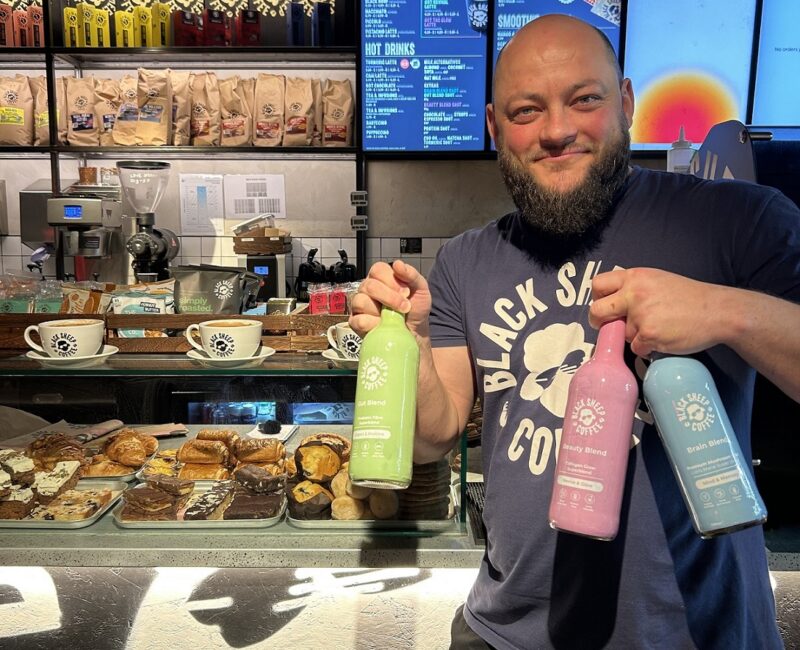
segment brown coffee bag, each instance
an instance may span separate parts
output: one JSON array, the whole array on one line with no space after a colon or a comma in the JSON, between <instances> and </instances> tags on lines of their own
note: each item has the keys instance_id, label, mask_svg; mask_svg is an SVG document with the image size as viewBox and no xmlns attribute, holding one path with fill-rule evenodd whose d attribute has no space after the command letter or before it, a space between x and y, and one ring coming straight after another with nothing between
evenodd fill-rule
<instances>
[{"instance_id":1,"label":"brown coffee bag","mask_svg":"<svg viewBox=\"0 0 800 650\"><path fill-rule=\"evenodd\" d=\"M172 144L176 146L188 146L191 142L190 117L191 113L191 98L190 87L192 72L169 70L172 91Z\"/></svg>"},{"instance_id":2,"label":"brown coffee bag","mask_svg":"<svg viewBox=\"0 0 800 650\"><path fill-rule=\"evenodd\" d=\"M196 73L191 80L191 116L190 120L191 134L191 145L196 146L220 146L220 108L221 104L218 81L215 73L211 72Z\"/></svg>"},{"instance_id":3,"label":"brown coffee bag","mask_svg":"<svg viewBox=\"0 0 800 650\"><path fill-rule=\"evenodd\" d=\"M67 93L67 124L68 130L67 137L69 146L98 146L100 129L98 117L95 113L95 80L93 76L81 78L66 77Z\"/></svg>"},{"instance_id":4,"label":"brown coffee bag","mask_svg":"<svg viewBox=\"0 0 800 650\"><path fill-rule=\"evenodd\" d=\"M255 91L256 79L253 77L249 78L244 78L240 79L238 89L239 93L247 105L248 111L251 117L254 113ZM252 130L252 123L251 125L251 132Z\"/></svg>"},{"instance_id":5,"label":"brown coffee bag","mask_svg":"<svg viewBox=\"0 0 800 650\"><path fill-rule=\"evenodd\" d=\"M46 146L50 144L49 129L49 116L47 98L47 89L46 78L44 75L35 77L29 77L28 80L33 100L33 117L34 127L33 144L36 146Z\"/></svg>"},{"instance_id":6,"label":"brown coffee bag","mask_svg":"<svg viewBox=\"0 0 800 650\"><path fill-rule=\"evenodd\" d=\"M354 100L350 80L332 80L328 79L323 94L323 125L322 136L323 146L334 147L344 147L352 145L352 136L354 105Z\"/></svg>"},{"instance_id":7,"label":"brown coffee bag","mask_svg":"<svg viewBox=\"0 0 800 650\"><path fill-rule=\"evenodd\" d=\"M172 95L169 72L165 70L158 70L139 68L138 73L138 97L139 113L136 131L136 145L161 146L168 144L172 128Z\"/></svg>"},{"instance_id":8,"label":"brown coffee bag","mask_svg":"<svg viewBox=\"0 0 800 650\"><path fill-rule=\"evenodd\" d=\"M284 76L260 73L256 81L255 91L253 145L263 147L269 147L280 146L282 142L284 121L283 117L285 100L285 83Z\"/></svg>"},{"instance_id":9,"label":"brown coffee bag","mask_svg":"<svg viewBox=\"0 0 800 650\"><path fill-rule=\"evenodd\" d=\"M30 146L33 141L33 99L27 78L21 75L14 77L0 77L0 144L11 145Z\"/></svg>"},{"instance_id":10,"label":"brown coffee bag","mask_svg":"<svg viewBox=\"0 0 800 650\"><path fill-rule=\"evenodd\" d=\"M115 145L136 145L136 133L139 113L138 102L138 78L131 75L126 75L119 81L120 89L120 101L119 110L112 131L113 140Z\"/></svg>"},{"instance_id":11,"label":"brown coffee bag","mask_svg":"<svg viewBox=\"0 0 800 650\"><path fill-rule=\"evenodd\" d=\"M121 100L120 82L115 79L96 79L96 94L95 113L98 118L100 128L99 137L100 146L114 146L113 129L120 108Z\"/></svg>"},{"instance_id":12,"label":"brown coffee bag","mask_svg":"<svg viewBox=\"0 0 800 650\"><path fill-rule=\"evenodd\" d=\"M252 143L252 117L249 107L240 90L240 80L238 76L218 81L219 85L221 104L221 146L246 146Z\"/></svg>"},{"instance_id":13,"label":"brown coffee bag","mask_svg":"<svg viewBox=\"0 0 800 650\"><path fill-rule=\"evenodd\" d=\"M287 77L285 84L285 129L283 141L283 146L311 146L314 122L312 80L308 78Z\"/></svg>"},{"instance_id":14,"label":"brown coffee bag","mask_svg":"<svg viewBox=\"0 0 800 650\"><path fill-rule=\"evenodd\" d=\"M312 136L312 146L322 146L323 110L322 90L323 80L315 78L312 80L313 112L314 120Z\"/></svg>"},{"instance_id":15,"label":"brown coffee bag","mask_svg":"<svg viewBox=\"0 0 800 650\"><path fill-rule=\"evenodd\" d=\"M56 79L57 99L57 106L58 136L59 144L67 144L67 124L66 77L60 77Z\"/></svg>"}]
</instances>

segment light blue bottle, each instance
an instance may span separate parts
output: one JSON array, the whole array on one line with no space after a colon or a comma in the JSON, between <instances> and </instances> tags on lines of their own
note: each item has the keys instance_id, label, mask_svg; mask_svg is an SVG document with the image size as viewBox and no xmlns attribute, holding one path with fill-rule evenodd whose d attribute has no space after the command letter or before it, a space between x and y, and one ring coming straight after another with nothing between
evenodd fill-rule
<instances>
[{"instance_id":1,"label":"light blue bottle","mask_svg":"<svg viewBox=\"0 0 800 650\"><path fill-rule=\"evenodd\" d=\"M765 505L755 486L748 459L744 457L712 377L704 365L695 359L683 357L670 357L656 360L649 367L643 386L644 399L655 419L656 426L691 515L694 527L701 537L707 538L763 523L767 517Z\"/></svg>"}]
</instances>

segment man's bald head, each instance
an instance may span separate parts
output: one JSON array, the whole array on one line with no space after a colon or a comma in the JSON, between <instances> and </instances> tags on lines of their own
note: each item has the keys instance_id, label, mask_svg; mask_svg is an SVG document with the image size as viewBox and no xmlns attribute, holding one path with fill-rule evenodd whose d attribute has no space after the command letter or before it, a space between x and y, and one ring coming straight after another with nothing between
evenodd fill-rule
<instances>
[{"instance_id":1,"label":"man's bald head","mask_svg":"<svg viewBox=\"0 0 800 650\"><path fill-rule=\"evenodd\" d=\"M496 83L501 71L502 61L507 50L515 50L518 46L522 48L531 46L543 32L547 34L557 34L576 43L586 43L589 48L600 45L609 64L615 72L618 82L622 82L623 76L614 47L604 32L596 27L576 18L559 14L548 14L531 21L522 27L503 47L497 57L492 83L492 99L494 103Z\"/></svg>"}]
</instances>

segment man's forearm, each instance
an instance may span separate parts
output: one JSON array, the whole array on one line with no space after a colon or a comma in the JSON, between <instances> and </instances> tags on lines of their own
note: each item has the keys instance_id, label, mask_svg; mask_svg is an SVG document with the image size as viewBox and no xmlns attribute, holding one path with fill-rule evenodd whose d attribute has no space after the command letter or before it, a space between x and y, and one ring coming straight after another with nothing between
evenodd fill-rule
<instances>
[{"instance_id":1,"label":"man's forearm","mask_svg":"<svg viewBox=\"0 0 800 650\"><path fill-rule=\"evenodd\" d=\"M462 404L460 409L446 388L434 362L430 339L420 338L420 365L417 400L417 420L414 459L417 463L431 462L442 457L453 447L465 425L467 416L463 413L465 404L472 399L472 386L471 371L469 375L469 395L465 394L466 386L462 385L454 399ZM447 373L447 367L441 371Z\"/></svg>"},{"instance_id":2,"label":"man's forearm","mask_svg":"<svg viewBox=\"0 0 800 650\"><path fill-rule=\"evenodd\" d=\"M721 294L719 319L724 331L723 342L733 349L748 363L794 400L800 402L800 305L768 295L748 290L725 288Z\"/></svg>"}]
</instances>

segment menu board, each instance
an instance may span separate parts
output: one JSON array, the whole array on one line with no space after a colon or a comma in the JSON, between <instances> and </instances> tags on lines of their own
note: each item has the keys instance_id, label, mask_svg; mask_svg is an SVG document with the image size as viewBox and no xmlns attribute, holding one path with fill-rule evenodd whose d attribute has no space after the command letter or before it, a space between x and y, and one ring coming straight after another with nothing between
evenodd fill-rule
<instances>
[{"instance_id":1,"label":"menu board","mask_svg":"<svg viewBox=\"0 0 800 650\"><path fill-rule=\"evenodd\" d=\"M633 147L641 149L663 148L678 139L680 127L684 125L687 138L694 143L702 143L712 125L729 120L745 121L748 95L756 0L726 0L724 10L715 2L690 0L651 3L629 2L627 9L624 72L632 81L636 104L631 132Z\"/></svg>"},{"instance_id":2,"label":"menu board","mask_svg":"<svg viewBox=\"0 0 800 650\"><path fill-rule=\"evenodd\" d=\"M363 99L363 148L368 151L470 151L484 150L486 87L486 3L475 0L362 0L361 95Z\"/></svg>"},{"instance_id":3,"label":"menu board","mask_svg":"<svg viewBox=\"0 0 800 650\"><path fill-rule=\"evenodd\" d=\"M598 28L608 37L617 53L619 49L621 12L621 0L495 0L495 10L493 48L493 66L501 49L520 28L530 21L547 14L563 14L573 16Z\"/></svg>"},{"instance_id":4,"label":"menu board","mask_svg":"<svg viewBox=\"0 0 800 650\"><path fill-rule=\"evenodd\" d=\"M774 126L800 126L800 86L797 82L800 77L800 4L795 0L772 0L763 4L761 20L752 120L752 124Z\"/></svg>"}]
</instances>

